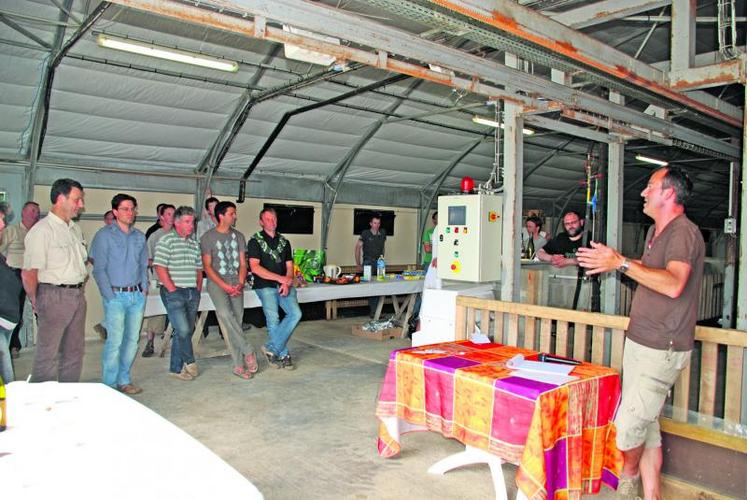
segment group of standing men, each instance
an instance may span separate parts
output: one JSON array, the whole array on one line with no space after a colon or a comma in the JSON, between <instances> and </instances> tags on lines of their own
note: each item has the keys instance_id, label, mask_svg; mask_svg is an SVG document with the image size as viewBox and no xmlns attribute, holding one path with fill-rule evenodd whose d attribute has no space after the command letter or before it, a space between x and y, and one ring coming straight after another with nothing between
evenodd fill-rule
<instances>
[{"instance_id":1,"label":"group of standing men","mask_svg":"<svg viewBox=\"0 0 747 500\"><path fill-rule=\"evenodd\" d=\"M277 230L277 216L273 209L261 210L259 223L262 228L247 243L242 233L235 229L236 205L211 198L205 202L211 221L199 224L201 239L195 238L195 213L192 207L163 204L158 207L159 221L149 231L149 238L134 226L137 214L137 200L129 194L119 193L111 201L112 222L101 228L93 238L89 251L81 230L74 220L84 208L84 191L81 184L71 179L58 179L52 186L50 194L51 207L47 216L35 223L25 216L35 211L38 220L38 204L30 202L23 206L22 228L13 229L10 233L27 232L20 240L21 252L11 244L8 259L0 258L0 277L5 295L16 298L4 302L0 315L0 375L7 381L14 380L8 347L11 328L19 320L18 307L21 281L38 319L38 335L31 377L34 382L49 381L78 382L82 369L86 307L84 292L89 262L103 302L106 339L102 356L102 382L127 394L137 394L143 390L132 383L130 371L137 353L141 326L149 333L143 356L152 356L154 335L165 328L165 318L143 322L149 283L148 268L153 269L161 298L174 331L171 347L170 374L188 382L199 375L192 347L192 337L203 284L203 269L207 277L207 290L214 304L221 329L227 334L233 363L233 375L249 380L259 369L254 349L244 336L242 327L244 289L248 268L255 275L254 288L261 302L267 321L268 341L260 348L270 364L278 368L293 369L294 365L286 345L301 316L293 285L293 266L291 245ZM0 210L0 238L3 234L5 211ZM279 307L285 311L285 317L279 321Z\"/></svg>"}]
</instances>

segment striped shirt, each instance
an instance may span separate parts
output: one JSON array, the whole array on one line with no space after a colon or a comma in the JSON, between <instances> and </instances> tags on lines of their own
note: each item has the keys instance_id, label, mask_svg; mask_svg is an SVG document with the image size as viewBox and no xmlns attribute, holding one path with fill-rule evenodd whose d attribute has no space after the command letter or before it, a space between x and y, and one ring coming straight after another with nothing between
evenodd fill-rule
<instances>
[{"instance_id":1,"label":"striped shirt","mask_svg":"<svg viewBox=\"0 0 747 500\"><path fill-rule=\"evenodd\" d=\"M173 229L158 240L152 265L166 268L175 286L179 288L196 288L197 271L202 269L201 253L198 242L192 237L183 238Z\"/></svg>"}]
</instances>

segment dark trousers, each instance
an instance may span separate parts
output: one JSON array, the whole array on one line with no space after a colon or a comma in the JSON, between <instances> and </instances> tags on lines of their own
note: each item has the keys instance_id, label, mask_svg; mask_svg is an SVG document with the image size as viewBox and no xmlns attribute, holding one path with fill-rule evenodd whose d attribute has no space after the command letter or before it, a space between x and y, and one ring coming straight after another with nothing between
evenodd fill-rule
<instances>
[{"instance_id":1,"label":"dark trousers","mask_svg":"<svg viewBox=\"0 0 747 500\"><path fill-rule=\"evenodd\" d=\"M36 309L38 320L38 335L32 371L32 382L57 381L61 382L78 382L80 378L84 353L84 343L86 304L83 288L63 288L41 282L37 288Z\"/></svg>"},{"instance_id":2,"label":"dark trousers","mask_svg":"<svg viewBox=\"0 0 747 500\"><path fill-rule=\"evenodd\" d=\"M12 332L10 340L10 349L20 350L22 346L19 335L20 331L23 326L23 317L24 307L26 296L25 290L22 286L21 288L19 300L20 307L19 316L19 320ZM14 268L14 270L20 281L21 277L21 269Z\"/></svg>"}]
</instances>

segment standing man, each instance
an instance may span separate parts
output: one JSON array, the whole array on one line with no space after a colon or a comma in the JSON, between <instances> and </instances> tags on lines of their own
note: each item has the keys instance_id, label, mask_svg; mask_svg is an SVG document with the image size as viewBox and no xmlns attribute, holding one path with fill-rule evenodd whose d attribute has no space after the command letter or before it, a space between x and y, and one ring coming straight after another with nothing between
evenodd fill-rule
<instances>
[{"instance_id":1,"label":"standing man","mask_svg":"<svg viewBox=\"0 0 747 500\"><path fill-rule=\"evenodd\" d=\"M386 230L381 227L381 215L373 215L369 221L370 229L362 231L355 248L355 258L357 269L360 273L365 265L371 266L372 274L375 273L377 259L385 254ZM373 318L379 301L379 297L369 297L369 316Z\"/></svg>"},{"instance_id":2,"label":"standing man","mask_svg":"<svg viewBox=\"0 0 747 500\"><path fill-rule=\"evenodd\" d=\"M421 241L423 252L422 262L424 271L428 272L427 271L430 265L432 258L432 236L437 225L438 217L438 213L439 212L435 211L432 216L433 227L426 230L423 235Z\"/></svg>"},{"instance_id":3,"label":"standing man","mask_svg":"<svg viewBox=\"0 0 747 500\"><path fill-rule=\"evenodd\" d=\"M148 265L153 274L152 279L157 281L153 267L153 260L157 243L164 235L171 231L173 227L175 207L170 204L159 204L159 213L158 228L147 237ZM146 332L146 344L142 354L143 357L152 357L154 353L154 340L156 335L161 335L165 332L167 315L157 315L146 318L143 323L143 328Z\"/></svg>"},{"instance_id":4,"label":"standing man","mask_svg":"<svg viewBox=\"0 0 747 500\"><path fill-rule=\"evenodd\" d=\"M145 237L143 233L133 227L137 212L137 200L128 194L119 193L111 199L112 211L115 219L114 223L105 226L97 232L92 242L91 255L93 262L93 275L102 296L107 330L106 341L102 355L102 382L129 395L141 393L141 388L131 383L130 371L136 354L148 287L147 271L148 257Z\"/></svg>"},{"instance_id":5,"label":"standing man","mask_svg":"<svg viewBox=\"0 0 747 500\"><path fill-rule=\"evenodd\" d=\"M73 220L84 207L84 192L81 184L71 179L58 179L52 185L50 195L52 206L47 216L31 228L26 236L22 278L25 290L38 318L38 336L32 371L32 381L37 382L57 380L61 382L79 382L84 354L84 334L86 310L86 303L83 286L87 276L87 248L81 229Z\"/></svg>"},{"instance_id":6,"label":"standing man","mask_svg":"<svg viewBox=\"0 0 747 500\"><path fill-rule=\"evenodd\" d=\"M153 263L160 285L160 294L173 330L171 350L170 372L175 377L185 381L192 381L199 373L192 349L192 337L202 289L202 264L199 244L193 236L195 212L191 207L181 206L174 212L174 228L158 240Z\"/></svg>"},{"instance_id":7,"label":"standing man","mask_svg":"<svg viewBox=\"0 0 747 500\"><path fill-rule=\"evenodd\" d=\"M25 247L24 240L29 230L39 221L40 211L39 204L33 201L28 201L23 205L21 213L21 221L16 225L8 226L0 237L0 252L6 259L6 263L16 274L20 281ZM24 308L26 301L26 294L21 286L19 298L20 318L12 332L10 343L10 354L12 358L17 358L22 345L20 338L20 331L24 324ZM33 328L31 317L31 323L26 324L27 331ZM28 343L29 333L25 336Z\"/></svg>"},{"instance_id":8,"label":"standing man","mask_svg":"<svg viewBox=\"0 0 747 500\"><path fill-rule=\"evenodd\" d=\"M147 241L150 236L156 231L162 227L162 215L164 207L168 204L162 203L158 203L156 210L157 218L156 222L147 229L145 235Z\"/></svg>"},{"instance_id":9,"label":"standing man","mask_svg":"<svg viewBox=\"0 0 747 500\"><path fill-rule=\"evenodd\" d=\"M273 208L265 208L260 212L259 223L262 229L253 235L248 244L247 251L251 271L254 276L253 288L260 300L267 323L268 341L260 348L270 364L276 367L291 370L295 368L290 354L287 348L287 343L301 318L301 313L293 283L293 260L291 246L287 239L276 231L277 225L277 215ZM285 316L281 323L279 320L279 308L283 309Z\"/></svg>"},{"instance_id":10,"label":"standing man","mask_svg":"<svg viewBox=\"0 0 747 500\"><path fill-rule=\"evenodd\" d=\"M630 260L611 247L592 242L590 249L579 249L578 258L588 275L617 270L638 282L632 304L624 351L622 399L616 415L617 446L623 452L624 462L618 493L625 498L636 498L641 479L645 499L660 499L660 473L662 462L661 438L658 418L669 391L688 362L693 345L699 295L703 272L705 246L700 230L685 215L685 205L691 194L692 183L684 171L676 167L665 167L654 171L641 195L644 199L644 213L655 220L646 237L646 248L640 260Z\"/></svg>"},{"instance_id":11,"label":"standing man","mask_svg":"<svg viewBox=\"0 0 747 500\"><path fill-rule=\"evenodd\" d=\"M22 285L20 279L11 267L6 264L5 256L0 255L0 376L5 384L14 381L14 373L9 348L11 332L16 323L20 320L20 311L19 302ZM9 206L3 202L0 206L0 238L4 232L5 226L5 218L10 211Z\"/></svg>"},{"instance_id":12,"label":"standing man","mask_svg":"<svg viewBox=\"0 0 747 500\"><path fill-rule=\"evenodd\" d=\"M216 204L214 212L219 224L204 234L200 241L203 267L208 278L207 285L208 293L215 306L215 312L221 329L228 337L233 364L233 374L248 381L258 370L257 358L253 348L245 339L242 326L244 310L244 285L247 273L246 252L246 244L244 235L232 227L237 220L235 203L224 201Z\"/></svg>"},{"instance_id":13,"label":"standing man","mask_svg":"<svg viewBox=\"0 0 747 500\"><path fill-rule=\"evenodd\" d=\"M208 231L216 227L218 223L215 213L215 208L219 201L216 197L210 197L206 199L204 204L206 215L201 218L197 225L197 239L200 240L203 235Z\"/></svg>"},{"instance_id":14,"label":"standing man","mask_svg":"<svg viewBox=\"0 0 747 500\"><path fill-rule=\"evenodd\" d=\"M107 331L103 321L93 326L93 329L99 336L102 341L106 341L107 337ZM115 218L113 210L109 210L104 214L103 219L105 226L109 226L114 222ZM89 262L93 265L94 263L92 254L89 254Z\"/></svg>"},{"instance_id":15,"label":"standing man","mask_svg":"<svg viewBox=\"0 0 747 500\"><path fill-rule=\"evenodd\" d=\"M574 211L567 211L563 217L563 224L566 231L558 235L546 243L543 248L539 249L536 254L538 259L544 262L549 262L554 266L560 268L578 264L576 257L576 253L578 249L582 245L583 233L583 221L578 213Z\"/></svg>"}]
</instances>

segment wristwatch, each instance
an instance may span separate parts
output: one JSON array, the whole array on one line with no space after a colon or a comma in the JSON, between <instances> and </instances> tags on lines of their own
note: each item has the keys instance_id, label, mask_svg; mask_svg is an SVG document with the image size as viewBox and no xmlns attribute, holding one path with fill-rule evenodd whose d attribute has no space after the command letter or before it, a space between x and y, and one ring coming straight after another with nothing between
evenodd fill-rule
<instances>
[{"instance_id":1,"label":"wristwatch","mask_svg":"<svg viewBox=\"0 0 747 500\"><path fill-rule=\"evenodd\" d=\"M631 263L630 262L627 258L624 258L622 264L616 270L622 274L625 274L629 269Z\"/></svg>"}]
</instances>

